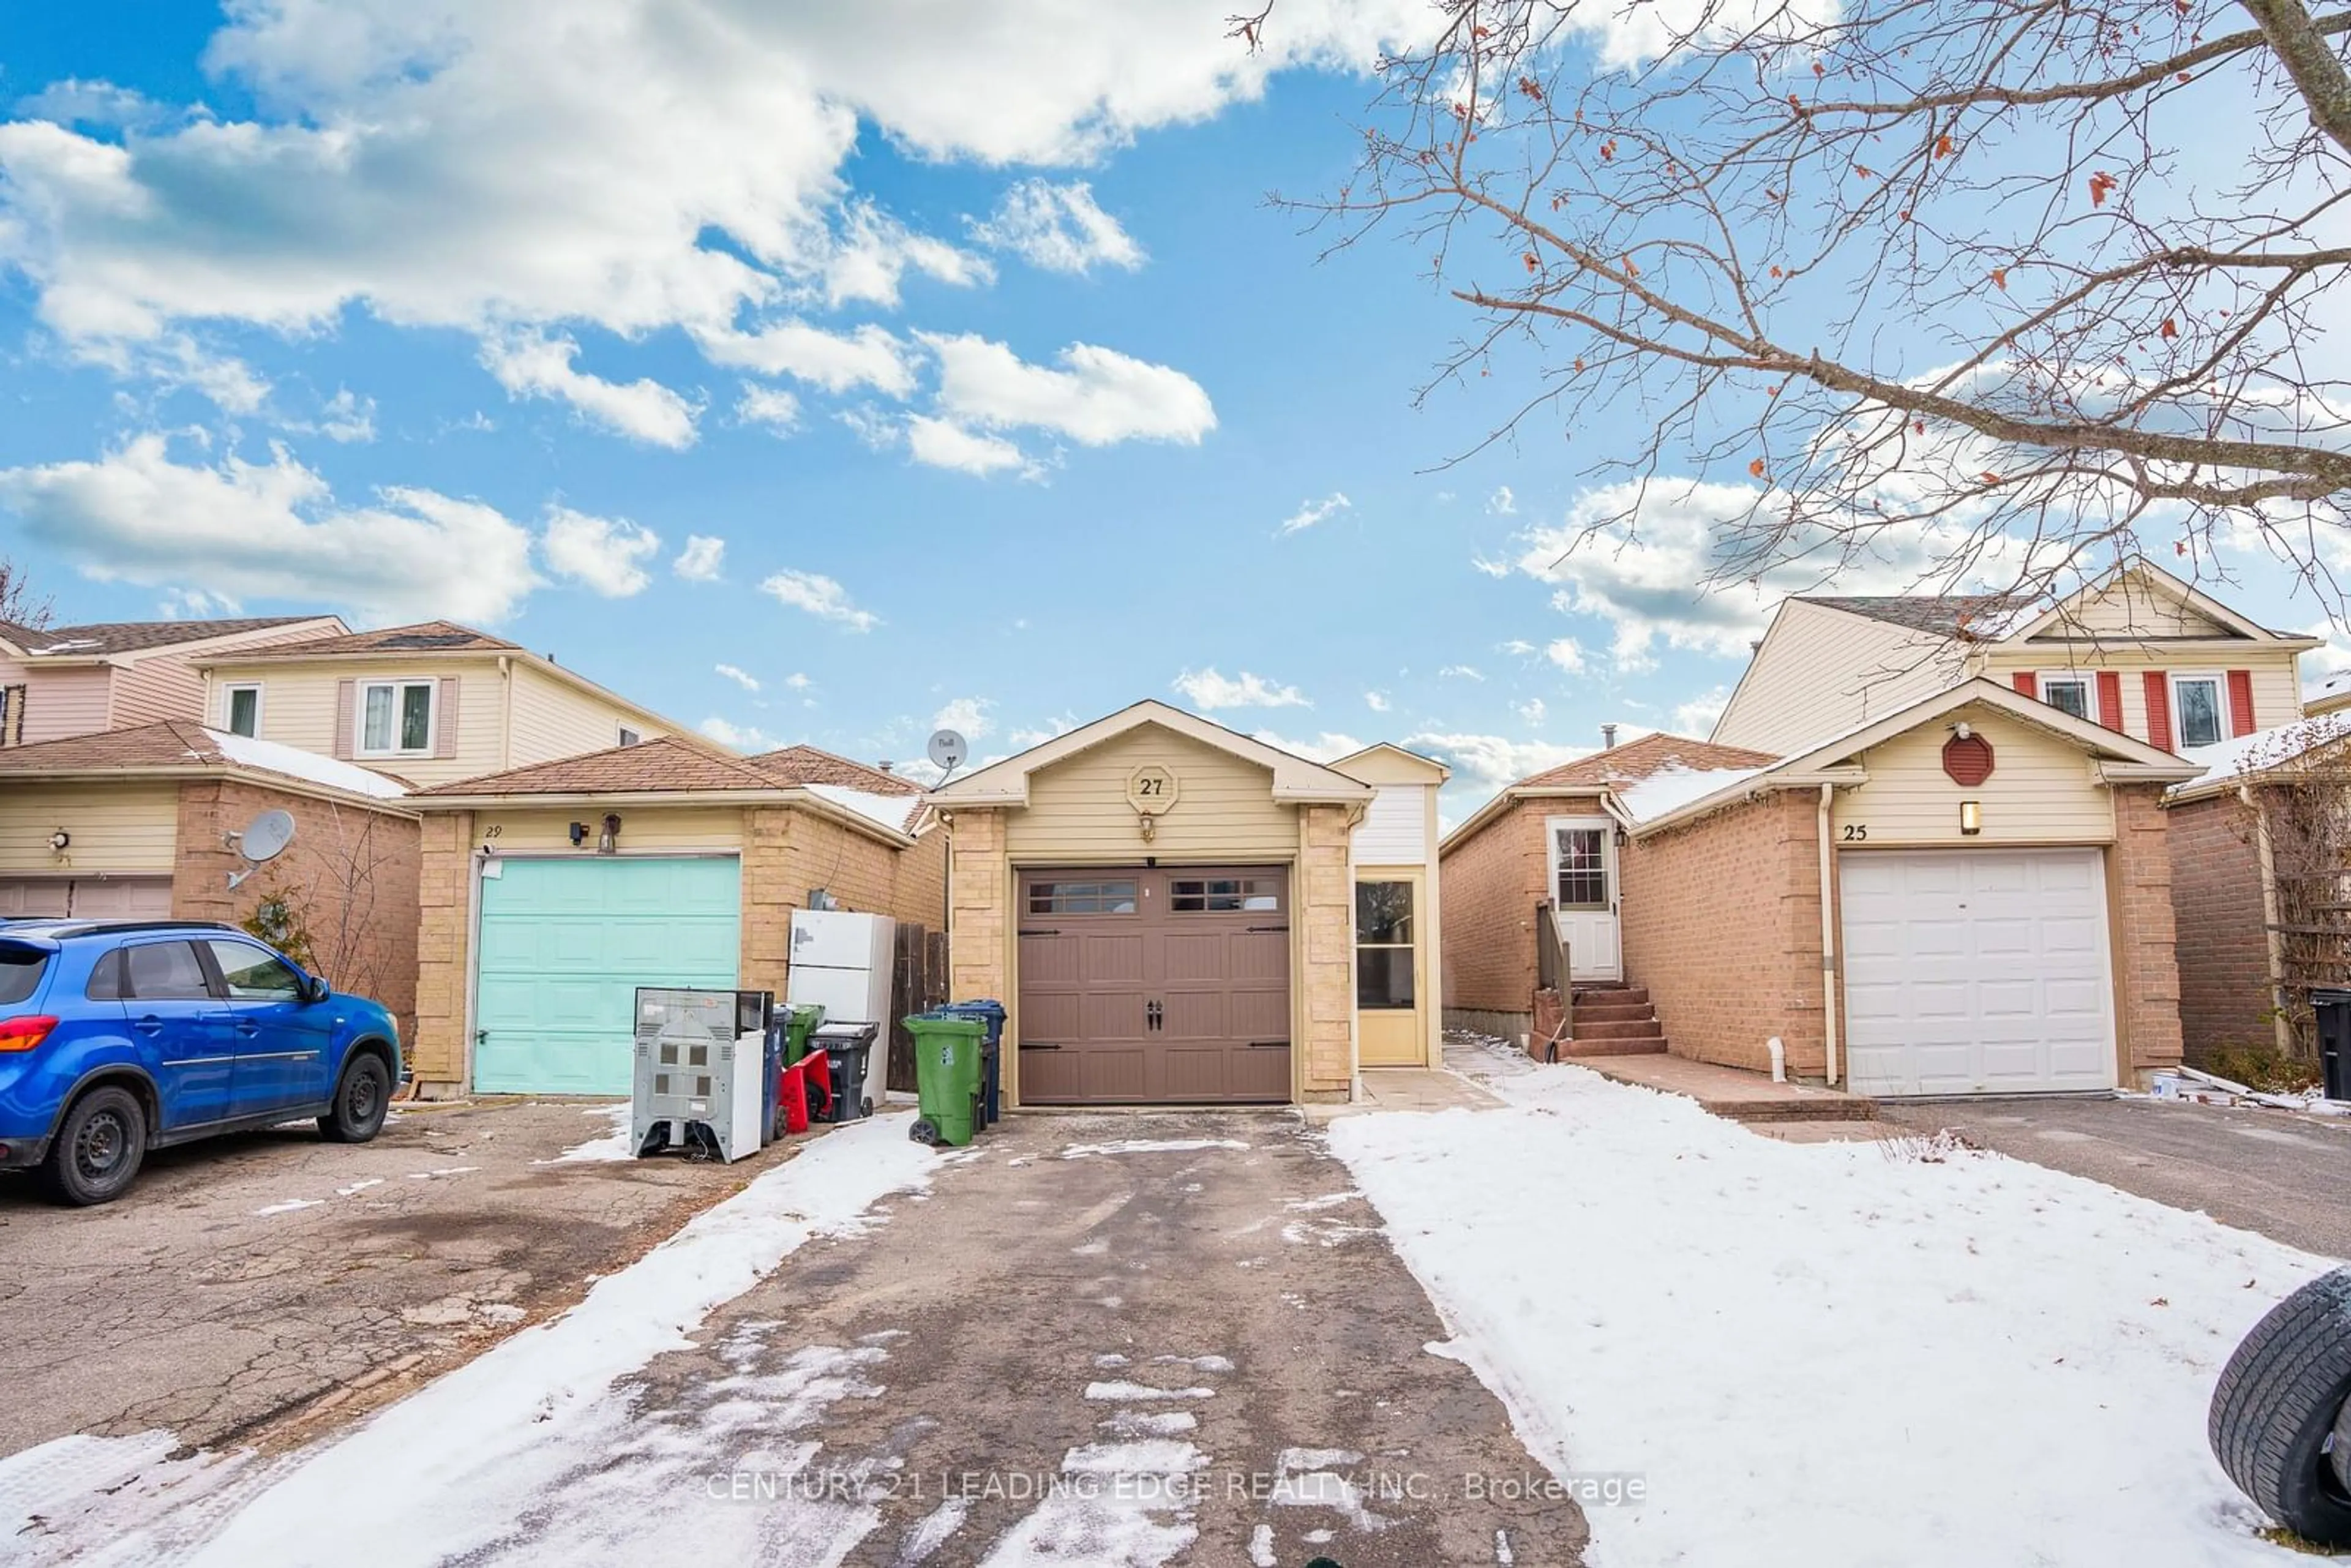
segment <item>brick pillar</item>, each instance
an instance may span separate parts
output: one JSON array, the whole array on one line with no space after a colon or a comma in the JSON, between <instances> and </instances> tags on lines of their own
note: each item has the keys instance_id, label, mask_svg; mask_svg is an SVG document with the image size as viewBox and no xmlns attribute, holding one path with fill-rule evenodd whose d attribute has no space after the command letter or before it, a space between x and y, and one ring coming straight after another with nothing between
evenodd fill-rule
<instances>
[{"instance_id":1,"label":"brick pillar","mask_svg":"<svg viewBox=\"0 0 2351 1568\"><path fill-rule=\"evenodd\" d=\"M2116 785L2112 790L2116 828L2112 896L2118 922L2114 939L2120 964L2122 1018L2118 1020L2126 1045L2124 1086L2143 1087L2153 1070L2178 1064L2183 1057L2168 822L2159 805L2160 785Z\"/></svg>"},{"instance_id":2,"label":"brick pillar","mask_svg":"<svg viewBox=\"0 0 2351 1568\"><path fill-rule=\"evenodd\" d=\"M465 1092L467 1053L465 1037L467 975L469 964L473 816L472 812L428 812L422 820L418 891L419 916L415 1039L407 1043L410 1061L425 1098L444 1097Z\"/></svg>"},{"instance_id":3,"label":"brick pillar","mask_svg":"<svg viewBox=\"0 0 2351 1568\"><path fill-rule=\"evenodd\" d=\"M1011 913L1008 906L1009 876L1003 814L998 810L957 809L950 829L950 993L957 998L996 998L1012 1003L1009 951Z\"/></svg>"},{"instance_id":4,"label":"brick pillar","mask_svg":"<svg viewBox=\"0 0 2351 1568\"><path fill-rule=\"evenodd\" d=\"M741 922L739 982L744 988L771 990L779 1000L786 995L790 953L790 920L796 902L804 895L806 884L795 883L791 863L799 814L786 808L749 808L744 811L741 865Z\"/></svg>"},{"instance_id":5,"label":"brick pillar","mask_svg":"<svg viewBox=\"0 0 2351 1568\"><path fill-rule=\"evenodd\" d=\"M1353 927L1353 883L1349 854L1350 829L1345 807L1312 804L1301 808L1301 858L1293 904L1304 931L1302 972L1297 978L1305 994L1306 1037L1295 1044L1301 1054L1300 1092L1307 1100L1344 1099L1351 1087L1355 1062Z\"/></svg>"}]
</instances>

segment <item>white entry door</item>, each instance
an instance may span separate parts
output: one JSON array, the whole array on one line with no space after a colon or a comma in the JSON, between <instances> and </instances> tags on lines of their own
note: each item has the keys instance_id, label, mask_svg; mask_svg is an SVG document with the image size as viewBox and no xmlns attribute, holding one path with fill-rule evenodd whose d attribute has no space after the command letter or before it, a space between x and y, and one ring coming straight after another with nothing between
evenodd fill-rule
<instances>
[{"instance_id":1,"label":"white entry door","mask_svg":"<svg viewBox=\"0 0 2351 1568\"><path fill-rule=\"evenodd\" d=\"M1848 1085L1855 1092L1893 1095L1998 1093L2101 1090L2115 1086L2116 1068L2103 856L2095 850L1985 850L1844 852L1839 860L1844 957Z\"/></svg>"},{"instance_id":2,"label":"white entry door","mask_svg":"<svg viewBox=\"0 0 2351 1568\"><path fill-rule=\"evenodd\" d=\"M1573 980L1617 980L1623 977L1618 911L1617 868L1613 820L1604 817L1548 819L1546 825L1549 868L1549 891L1562 936L1568 946L1570 975Z\"/></svg>"}]
</instances>

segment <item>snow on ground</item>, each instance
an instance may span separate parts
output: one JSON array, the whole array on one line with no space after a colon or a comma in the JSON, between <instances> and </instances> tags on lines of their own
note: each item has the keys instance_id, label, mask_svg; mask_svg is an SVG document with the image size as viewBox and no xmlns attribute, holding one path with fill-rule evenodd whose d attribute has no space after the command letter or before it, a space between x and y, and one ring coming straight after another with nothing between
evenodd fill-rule
<instances>
[{"instance_id":1,"label":"snow on ground","mask_svg":"<svg viewBox=\"0 0 2351 1568\"><path fill-rule=\"evenodd\" d=\"M1059 1157L1067 1160L1092 1156L1144 1153L1186 1152L1211 1149L1248 1150L1251 1145L1236 1139L1183 1138L1179 1139L1136 1139L1071 1145L1062 1150Z\"/></svg>"},{"instance_id":2,"label":"snow on ground","mask_svg":"<svg viewBox=\"0 0 2351 1568\"><path fill-rule=\"evenodd\" d=\"M2263 1522L2208 1455L2205 1408L2217 1371L2254 1321L2331 1261L2027 1162L1914 1143L1793 1145L1758 1136L1681 1101L1564 1066L1505 1071L1491 1083L1510 1109L1344 1117L1328 1135L1451 1327L1449 1346L1503 1399L1530 1449L1557 1475L1644 1477L1646 1501L1592 1506L1592 1568L1662 1564L1822 1568L1901 1562L1907 1568L2293 1563L2302 1560L2255 1537Z\"/></svg>"},{"instance_id":3,"label":"snow on ground","mask_svg":"<svg viewBox=\"0 0 2351 1568\"><path fill-rule=\"evenodd\" d=\"M551 1160L532 1162L536 1164L628 1161L636 1158L632 1138L632 1104L623 1103L584 1109L583 1114L606 1121L607 1131L593 1139L568 1147Z\"/></svg>"},{"instance_id":4,"label":"snow on ground","mask_svg":"<svg viewBox=\"0 0 2351 1568\"><path fill-rule=\"evenodd\" d=\"M71 1555L83 1563L204 1563L242 1568L365 1561L373 1568L437 1563L492 1550L526 1519L580 1532L559 1562L643 1562L679 1507L690 1507L727 1433L721 1411L695 1431L676 1435L640 1469L643 1496L623 1485L599 1491L601 1473L664 1434L641 1432L615 1383L665 1352L685 1348L711 1311L743 1293L812 1238L857 1233L870 1207L886 1195L925 1186L939 1162L907 1138L903 1117L864 1120L831 1132L694 1220L635 1264L598 1282L578 1307L544 1325L526 1330L328 1443L265 1467L240 1454L166 1461L168 1435L118 1439L67 1438L0 1460L0 1537L47 1562ZM747 1379L744 1399L772 1416L779 1405L813 1411L855 1388L859 1368L885 1353L872 1347L822 1355L778 1378ZM391 1496L399 1506L373 1511L362 1546L350 1538L352 1499ZM756 1518L740 1510L695 1515L704 1531ZM35 1514L45 1521L37 1538L19 1533ZM810 1528L855 1525L808 1515ZM797 1563L804 1559L778 1552L760 1560Z\"/></svg>"}]
</instances>

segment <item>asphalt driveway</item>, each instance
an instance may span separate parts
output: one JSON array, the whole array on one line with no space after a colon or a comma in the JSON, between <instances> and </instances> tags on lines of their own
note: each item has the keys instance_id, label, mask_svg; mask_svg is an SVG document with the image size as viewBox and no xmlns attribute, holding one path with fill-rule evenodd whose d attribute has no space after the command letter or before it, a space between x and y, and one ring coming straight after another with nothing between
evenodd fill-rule
<instances>
[{"instance_id":1,"label":"asphalt driveway","mask_svg":"<svg viewBox=\"0 0 2351 1568\"><path fill-rule=\"evenodd\" d=\"M2143 1100L2085 1100L2041 1098L1921 1104L1883 1102L1883 1119L1922 1131L1953 1129L1976 1145L2108 1184L2172 1207L2208 1213L2215 1218L2325 1256L2351 1259L2351 1118Z\"/></svg>"},{"instance_id":2,"label":"asphalt driveway","mask_svg":"<svg viewBox=\"0 0 2351 1568\"><path fill-rule=\"evenodd\" d=\"M419 1110L398 1115L371 1145L336 1145L305 1124L209 1141L153 1154L128 1195L97 1209L60 1209L41 1199L28 1175L0 1177L0 1454L76 1432L114 1437L162 1427L193 1447L282 1443L309 1436L475 1354L517 1326L569 1303L594 1275L619 1268L757 1175L780 1150L730 1167L684 1162L560 1162L559 1155L609 1131L609 1117L577 1102Z\"/></svg>"}]
</instances>

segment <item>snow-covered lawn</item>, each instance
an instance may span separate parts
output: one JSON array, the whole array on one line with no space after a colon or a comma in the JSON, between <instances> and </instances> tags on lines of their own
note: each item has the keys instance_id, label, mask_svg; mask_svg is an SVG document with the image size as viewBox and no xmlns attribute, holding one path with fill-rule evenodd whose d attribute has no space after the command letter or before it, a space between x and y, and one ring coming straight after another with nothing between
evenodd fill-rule
<instances>
[{"instance_id":1,"label":"snow-covered lawn","mask_svg":"<svg viewBox=\"0 0 2351 1568\"><path fill-rule=\"evenodd\" d=\"M1905 1568L2291 1563L2307 1562L2256 1537L2262 1524L2205 1448L2205 1406L2217 1371L2254 1320L2331 1261L2035 1165L1925 1144L1787 1145L1753 1134L1681 1101L1564 1066L1497 1072L1509 1110L1351 1116L1333 1123L1329 1136L1452 1328L1451 1346L1503 1398L1530 1448L1557 1474L1644 1477L1647 1499L1635 1506L1591 1506L1593 1568L1904 1564Z\"/></svg>"},{"instance_id":2,"label":"snow-covered lawn","mask_svg":"<svg viewBox=\"0 0 2351 1568\"><path fill-rule=\"evenodd\" d=\"M629 1429L626 1406L613 1385L664 1352L685 1348L712 1310L743 1293L812 1238L854 1232L883 1196L926 1186L940 1156L908 1139L904 1116L879 1117L834 1130L693 1221L635 1264L600 1281L570 1312L516 1336L322 1446L270 1464L245 1453L168 1458L177 1445L167 1432L114 1440L77 1436L0 1459L0 1562L194 1563L229 1566L440 1563L491 1548L528 1511L548 1509L569 1471L618 1448ZM839 1396L852 1354L835 1364L794 1370L820 1396ZM353 1511L367 1498L390 1502Z\"/></svg>"}]
</instances>

